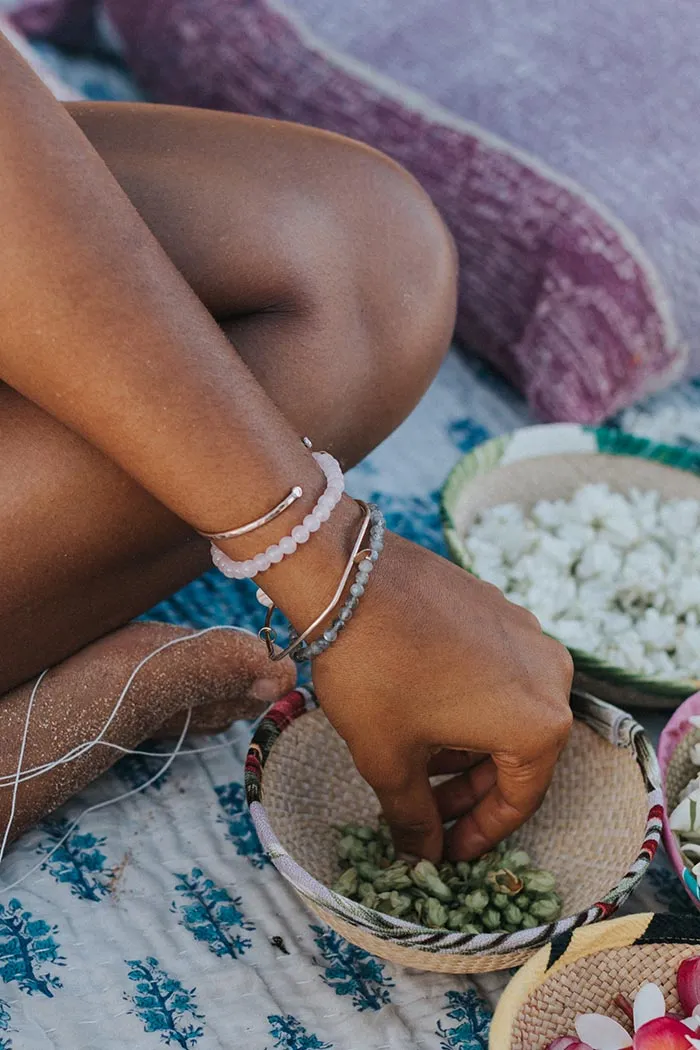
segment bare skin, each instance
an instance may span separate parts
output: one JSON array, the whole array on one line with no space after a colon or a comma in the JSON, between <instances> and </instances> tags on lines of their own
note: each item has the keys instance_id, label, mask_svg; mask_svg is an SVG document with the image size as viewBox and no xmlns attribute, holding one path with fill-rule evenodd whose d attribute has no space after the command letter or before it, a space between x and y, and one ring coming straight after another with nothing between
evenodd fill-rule
<instances>
[{"instance_id":1,"label":"bare skin","mask_svg":"<svg viewBox=\"0 0 700 1050\"><path fill-rule=\"evenodd\" d=\"M435 373L449 342L455 307L455 258L449 237L427 198L407 174L371 150L322 133L239 117L146 107L79 106L63 111L0 41L0 222L7 247L0 258L0 470L3 602L0 611L0 691L6 691L127 621L207 567L206 546L193 531L229 528L262 513L295 483L304 485L304 513L317 499L324 482L298 437L305 432L349 467L383 439L411 410ZM401 847L437 859L443 850L442 818L458 817L448 847L453 856L474 856L521 824L540 803L569 728L570 660L563 649L543 636L535 619L445 561L391 536L360 610L337 644L315 663L314 680L321 703L379 797ZM312 541L264 575L265 589L298 628L312 621L335 588L359 523L357 506L347 498ZM276 524L222 546L235 558L248 557L280 536ZM436 796L430 789L428 771L460 774ZM67 696L56 720L76 718Z\"/></svg>"}]
</instances>

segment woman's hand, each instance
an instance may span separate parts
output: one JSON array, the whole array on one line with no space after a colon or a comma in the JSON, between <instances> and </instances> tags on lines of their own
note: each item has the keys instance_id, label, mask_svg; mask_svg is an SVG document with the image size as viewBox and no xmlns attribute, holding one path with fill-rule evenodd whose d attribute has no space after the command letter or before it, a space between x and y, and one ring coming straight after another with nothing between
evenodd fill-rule
<instances>
[{"instance_id":1,"label":"woman's hand","mask_svg":"<svg viewBox=\"0 0 700 1050\"><path fill-rule=\"evenodd\" d=\"M394 535L387 535L386 546L356 614L338 642L314 662L314 684L324 711L349 746L358 770L375 790L400 849L437 861L443 853L443 821L458 819L448 835L447 852L455 860L476 857L519 827L540 806L572 723L569 702L573 665L566 649L543 634L534 616L506 600L496 588L480 581L449 562ZM432 791L428 775L459 773Z\"/></svg>"}]
</instances>

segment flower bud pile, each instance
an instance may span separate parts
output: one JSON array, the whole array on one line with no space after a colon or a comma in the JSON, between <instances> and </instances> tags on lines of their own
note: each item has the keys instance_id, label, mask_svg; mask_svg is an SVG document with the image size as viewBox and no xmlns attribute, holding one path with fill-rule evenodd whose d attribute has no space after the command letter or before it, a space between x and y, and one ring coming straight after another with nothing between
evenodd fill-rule
<instances>
[{"instance_id":1,"label":"flower bud pile","mask_svg":"<svg viewBox=\"0 0 700 1050\"><path fill-rule=\"evenodd\" d=\"M528 853L505 843L473 862L444 863L437 867L425 859L413 864L397 858L388 826L382 822L378 828L348 824L339 828L338 858L343 872L332 887L335 892L383 913L425 926L475 935L486 932L513 932L549 923L560 917L562 909L554 874L534 866Z\"/></svg>"}]
</instances>

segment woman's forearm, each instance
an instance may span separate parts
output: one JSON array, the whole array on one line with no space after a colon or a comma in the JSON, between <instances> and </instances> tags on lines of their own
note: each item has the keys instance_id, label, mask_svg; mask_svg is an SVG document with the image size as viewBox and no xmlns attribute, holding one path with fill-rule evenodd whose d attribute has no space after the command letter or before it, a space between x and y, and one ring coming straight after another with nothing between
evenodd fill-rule
<instances>
[{"instance_id":1,"label":"woman's forearm","mask_svg":"<svg viewBox=\"0 0 700 1050\"><path fill-rule=\"evenodd\" d=\"M3 246L0 257L0 378L107 454L159 500L193 526L211 531L229 528L264 513L297 482L306 489L300 507L305 513L324 487L322 475L278 409L272 403L193 292L171 264L81 131L6 42L0 38L0 219ZM317 576L316 563L325 565L320 544L310 544L316 551L270 571L269 580L284 606L294 603L302 568ZM237 543L229 552L244 558L274 540L280 523ZM335 518L335 540L342 561L345 535L357 518L345 504ZM308 591L314 604L329 585L320 581ZM308 613L301 600L296 599L301 619Z\"/></svg>"}]
</instances>

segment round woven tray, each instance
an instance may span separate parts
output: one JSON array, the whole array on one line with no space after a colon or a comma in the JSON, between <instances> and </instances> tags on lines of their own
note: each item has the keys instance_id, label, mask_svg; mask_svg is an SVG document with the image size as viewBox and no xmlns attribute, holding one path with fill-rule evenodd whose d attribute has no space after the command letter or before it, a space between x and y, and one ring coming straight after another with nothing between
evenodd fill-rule
<instances>
[{"instance_id":1,"label":"round woven tray","mask_svg":"<svg viewBox=\"0 0 700 1050\"><path fill-rule=\"evenodd\" d=\"M628 491L632 487L658 491L664 499L683 497L700 499L700 455L690 450L663 445L618 431L585 427L572 424L533 426L487 441L464 456L451 471L441 493L441 508L446 542L455 561L470 571L470 559L463 539L475 518L487 508L513 501L529 508L536 500L570 498L584 483L607 483L613 491ZM700 686L694 679L648 677L601 660L596 654L569 646L579 677L579 687L622 707L674 708Z\"/></svg>"},{"instance_id":2,"label":"round woven tray","mask_svg":"<svg viewBox=\"0 0 700 1050\"><path fill-rule=\"evenodd\" d=\"M585 928L559 938L537 953L510 982L498 1005L492 1022L489 1050L543 1050L556 1037L573 1034L576 1015L595 1011L608 1014L629 1029L624 1013L612 1003L619 992L631 1000L645 981L655 981L663 990L668 1011L676 1012L679 1008L676 986L676 972L682 961L700 954L700 920L679 916L640 914L610 921L602 926Z\"/></svg>"},{"instance_id":3,"label":"round woven tray","mask_svg":"<svg viewBox=\"0 0 700 1050\"><path fill-rule=\"evenodd\" d=\"M376 823L379 808L373 792L357 773L347 748L320 710L284 718L284 725L262 725L249 757L247 784L251 811L259 834L272 859L320 917L349 940L375 954L407 966L442 972L477 972L517 966L562 928L595 921L612 913L639 880L654 851L660 835L660 795L655 760L639 728L630 717L589 697L575 700L578 717L547 796L539 812L514 837L538 863L556 874L567 920L514 935L487 934L474 937L434 930L386 917L328 891L338 875L337 848L339 833L332 825L349 822Z\"/></svg>"}]
</instances>

